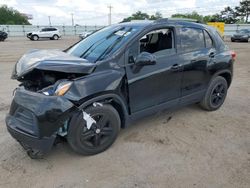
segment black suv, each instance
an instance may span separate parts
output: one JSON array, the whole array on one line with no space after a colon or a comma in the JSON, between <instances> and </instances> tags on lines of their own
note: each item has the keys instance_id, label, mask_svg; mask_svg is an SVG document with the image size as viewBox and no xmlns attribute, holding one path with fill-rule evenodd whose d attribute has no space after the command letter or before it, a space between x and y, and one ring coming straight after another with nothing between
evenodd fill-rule
<instances>
[{"instance_id":1,"label":"black suv","mask_svg":"<svg viewBox=\"0 0 250 188\"><path fill-rule=\"evenodd\" d=\"M73 150L81 154L88 155L100 153L110 147L115 140L120 129L128 126L132 121L164 109L171 109L175 107L195 103L199 103L205 109L210 111L217 110L223 103L232 80L235 53L230 51L221 38L217 31L207 25L175 20L162 19L155 21L135 22L118 24L107 27L98 31L63 51L51 50L33 50L26 54L17 62L13 71L12 78L21 82L20 86L15 89L10 111L6 118L7 129L13 137L18 140L32 158L39 157L50 150L56 138L65 137Z\"/></svg>"},{"instance_id":2,"label":"black suv","mask_svg":"<svg viewBox=\"0 0 250 188\"><path fill-rule=\"evenodd\" d=\"M2 31L0 31L0 41L4 41L7 37L8 39L8 34L6 32Z\"/></svg>"}]
</instances>

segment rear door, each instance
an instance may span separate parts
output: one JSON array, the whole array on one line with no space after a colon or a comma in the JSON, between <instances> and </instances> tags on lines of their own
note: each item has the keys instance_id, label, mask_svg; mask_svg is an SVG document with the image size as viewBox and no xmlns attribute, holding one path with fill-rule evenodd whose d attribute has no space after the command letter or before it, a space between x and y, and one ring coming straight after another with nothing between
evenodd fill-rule
<instances>
[{"instance_id":1,"label":"rear door","mask_svg":"<svg viewBox=\"0 0 250 188\"><path fill-rule=\"evenodd\" d=\"M177 105L180 95L181 73L181 68L178 64L179 60L179 57L176 52L175 36L175 32L173 28L161 28L159 29L152 30L149 32L145 33L141 36L137 38L134 42L128 49L126 57L126 70L128 82L129 96L130 105L132 113L136 112L158 105L169 102L169 105ZM153 65L137 66L134 61L141 52L146 52L150 53L156 57L156 63Z\"/></svg>"},{"instance_id":2,"label":"rear door","mask_svg":"<svg viewBox=\"0 0 250 188\"><path fill-rule=\"evenodd\" d=\"M197 28L185 27L180 27L181 50L183 66L183 74L181 88L181 95L186 98L191 102L190 100L196 100L202 97L207 87L209 79L210 81L209 66L213 63L216 52L213 42L208 32L205 30Z\"/></svg>"}]
</instances>

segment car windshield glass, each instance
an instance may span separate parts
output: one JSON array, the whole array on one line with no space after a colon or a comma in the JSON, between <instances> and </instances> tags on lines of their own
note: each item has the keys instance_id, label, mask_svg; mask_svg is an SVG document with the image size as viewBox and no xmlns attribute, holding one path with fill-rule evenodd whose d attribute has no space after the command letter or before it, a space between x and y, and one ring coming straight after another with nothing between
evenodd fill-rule
<instances>
[{"instance_id":1,"label":"car windshield glass","mask_svg":"<svg viewBox=\"0 0 250 188\"><path fill-rule=\"evenodd\" d=\"M249 33L250 31L246 30L240 30L239 33L246 34L244 33Z\"/></svg>"},{"instance_id":2,"label":"car windshield glass","mask_svg":"<svg viewBox=\"0 0 250 188\"><path fill-rule=\"evenodd\" d=\"M68 53L72 55L86 59L90 62L96 62L96 61L105 59L107 56L112 54L137 32L141 29L137 26L110 26L98 31L84 39L80 42L76 44L66 51Z\"/></svg>"}]
</instances>

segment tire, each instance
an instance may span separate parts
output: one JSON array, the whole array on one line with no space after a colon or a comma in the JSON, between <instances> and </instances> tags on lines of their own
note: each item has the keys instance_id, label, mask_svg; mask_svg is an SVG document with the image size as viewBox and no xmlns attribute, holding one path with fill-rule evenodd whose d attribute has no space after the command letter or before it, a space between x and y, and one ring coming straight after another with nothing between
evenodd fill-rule
<instances>
[{"instance_id":1,"label":"tire","mask_svg":"<svg viewBox=\"0 0 250 188\"><path fill-rule=\"evenodd\" d=\"M86 125L86 121L83 119L83 115L82 111L76 114L72 117L70 122L68 131L67 140L71 148L76 152L83 155L92 155L100 153L107 149L113 144L117 137L121 126L121 122L120 117L118 113L115 108L110 105L105 104L101 106L91 106L83 111L88 114L98 123L93 123L90 129L88 130Z\"/></svg>"},{"instance_id":2,"label":"tire","mask_svg":"<svg viewBox=\"0 0 250 188\"><path fill-rule=\"evenodd\" d=\"M224 102L227 94L228 85L226 79L220 76L215 77L210 83L205 95L200 103L201 107L206 110L209 111L214 111L220 108Z\"/></svg>"},{"instance_id":3,"label":"tire","mask_svg":"<svg viewBox=\"0 0 250 188\"><path fill-rule=\"evenodd\" d=\"M233 39L231 39L231 42L235 42L235 40Z\"/></svg>"},{"instance_id":4,"label":"tire","mask_svg":"<svg viewBox=\"0 0 250 188\"><path fill-rule=\"evenodd\" d=\"M37 35L33 35L32 34L31 39L35 41L39 40L39 36Z\"/></svg>"},{"instance_id":5,"label":"tire","mask_svg":"<svg viewBox=\"0 0 250 188\"><path fill-rule=\"evenodd\" d=\"M53 40L58 40L59 38L59 36L57 35L53 35L52 39L53 37Z\"/></svg>"}]
</instances>

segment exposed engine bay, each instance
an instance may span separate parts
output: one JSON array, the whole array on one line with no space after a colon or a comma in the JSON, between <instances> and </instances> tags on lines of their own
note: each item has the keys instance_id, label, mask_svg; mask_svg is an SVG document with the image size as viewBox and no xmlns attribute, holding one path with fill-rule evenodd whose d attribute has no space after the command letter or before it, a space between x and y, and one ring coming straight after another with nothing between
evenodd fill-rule
<instances>
[{"instance_id":1,"label":"exposed engine bay","mask_svg":"<svg viewBox=\"0 0 250 188\"><path fill-rule=\"evenodd\" d=\"M24 88L30 91L34 91L36 92L54 84L58 81L63 79L64 80L71 80L79 77L84 76L84 74L76 73L68 73L52 71L42 70L38 70L36 69L31 72L18 80L19 81L21 82L20 86L24 86Z\"/></svg>"}]
</instances>

